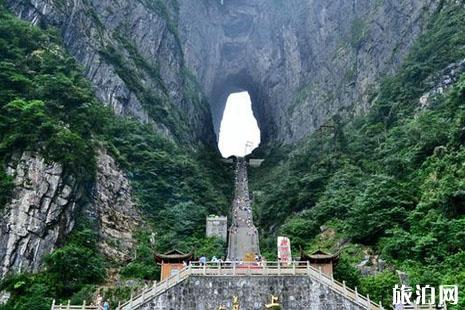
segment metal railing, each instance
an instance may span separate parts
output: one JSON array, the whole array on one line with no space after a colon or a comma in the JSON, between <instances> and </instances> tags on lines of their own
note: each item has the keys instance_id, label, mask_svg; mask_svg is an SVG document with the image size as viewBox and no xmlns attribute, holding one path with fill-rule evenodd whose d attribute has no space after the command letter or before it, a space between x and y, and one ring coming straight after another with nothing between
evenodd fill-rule
<instances>
[{"instance_id":1,"label":"metal railing","mask_svg":"<svg viewBox=\"0 0 465 310\"><path fill-rule=\"evenodd\" d=\"M363 296L358 293L357 288L353 289L347 287L344 280L342 283L327 275L311 266L308 262L294 262L287 264L276 262L250 263L210 263L202 264L198 262L192 262L176 274L158 283L156 281L152 287L144 289L137 295L131 296L130 300L125 303L118 306L116 310L131 310L136 309L177 284L181 282L190 276L273 276L279 276L294 275L307 276L328 287L335 292L343 296L359 306L369 310L382 310L384 309L381 303L377 304L370 300L369 296Z\"/></svg>"}]
</instances>

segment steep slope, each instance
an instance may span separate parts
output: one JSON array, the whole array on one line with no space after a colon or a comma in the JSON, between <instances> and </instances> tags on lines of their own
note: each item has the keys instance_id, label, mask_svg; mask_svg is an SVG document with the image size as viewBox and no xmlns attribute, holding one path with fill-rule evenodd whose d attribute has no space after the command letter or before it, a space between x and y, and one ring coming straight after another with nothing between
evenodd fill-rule
<instances>
[{"instance_id":1,"label":"steep slope","mask_svg":"<svg viewBox=\"0 0 465 310\"><path fill-rule=\"evenodd\" d=\"M212 129L218 132L227 96L230 92L241 89L250 91L263 142L296 142L320 126L337 111L345 110L349 115L368 110L370 93L376 90L379 79L387 73L394 72L415 40L422 31L425 22L441 1L437 0L373 1L311 1L227 0L222 6L218 0L58 1L16 1L8 0L7 4L17 15L38 25L53 25L60 29L66 47L85 68L86 76L93 82L98 98L120 114L133 115L146 122L152 122L165 134L193 140L214 141ZM207 100L196 89L196 78Z\"/></svg>"},{"instance_id":2,"label":"steep slope","mask_svg":"<svg viewBox=\"0 0 465 310\"><path fill-rule=\"evenodd\" d=\"M204 220L209 213L226 213L230 193L229 174L219 160L219 155L201 146L179 145L168 139L151 126L129 119L118 117L96 100L92 91L74 60L60 46L62 42L52 30L45 31L17 19L0 7L0 164L1 204L0 213L0 278L5 279L0 285L0 291L7 289L12 296L5 308L48 309L52 298L90 299L95 290L94 285L104 282L109 271L121 273L117 276L147 279L157 278L158 272L151 259L154 250L163 251L175 247L185 251L195 247L201 251L222 250L222 242L204 238Z\"/></svg>"},{"instance_id":3,"label":"steep slope","mask_svg":"<svg viewBox=\"0 0 465 310\"><path fill-rule=\"evenodd\" d=\"M289 235L295 251L300 247L310 251L323 248L333 251L343 248L343 258L336 275L386 304L392 302L392 286L400 281L394 270L399 269L408 273L412 285L463 284L465 269L463 265L465 219L463 193L464 119L465 47L465 5L460 2L444 2L429 24L426 32L416 43L399 72L385 80L373 97L373 107L366 116L345 122L336 116L317 133L293 148L279 148L264 150L256 156L265 156L268 160L252 177L258 226L262 228L262 249L267 255L274 256L274 237L278 234ZM382 257L388 264L386 271L375 276L364 277L353 267L370 254ZM456 309L463 309L463 291L460 304Z\"/></svg>"},{"instance_id":4,"label":"steep slope","mask_svg":"<svg viewBox=\"0 0 465 310\"><path fill-rule=\"evenodd\" d=\"M35 25L44 25L57 27L61 33L66 49L83 65L86 77L92 82L98 99L111 108L119 115L133 116L143 122L152 124L159 132L168 137L192 141L213 141L207 108L202 96L195 84L195 80L184 65L183 53L179 41L176 23L176 1L157 1L5 1L7 6L21 18L29 20Z\"/></svg>"},{"instance_id":5,"label":"steep slope","mask_svg":"<svg viewBox=\"0 0 465 310\"><path fill-rule=\"evenodd\" d=\"M276 233L289 234L295 249L327 245L334 248L352 239L338 273L378 299L391 303L387 296L397 279L391 272L373 278L360 278L353 268L360 244L388 258L390 265L409 271L415 283L462 282L463 236L461 166L463 81L456 83L463 68L463 1L382 1L226 0L223 6L216 0L147 0L133 1L51 0L3 1L12 12L36 26L17 20L4 11L0 11L0 162L5 169L0 169L0 214L2 275L16 270L41 272L8 277L0 286L13 294L5 309L47 309L52 297L79 303L92 297L97 285L104 283L107 269L117 269L117 278L155 279L158 271L151 258L155 250L198 248L198 254L224 254L224 244L204 238L204 217L211 213L227 213L232 182L228 169L218 161L219 154L212 150L227 95L238 88L250 91L265 145L259 152L266 157L265 165L254 174L255 206L266 255L272 256ZM82 67L83 72L63 49L62 44ZM450 85L457 84L453 90L437 97ZM395 75L379 85L386 73ZM116 293L127 294L127 288L116 288ZM329 125L312 136L308 136L324 124ZM352 119L361 112L369 115Z\"/></svg>"}]
</instances>

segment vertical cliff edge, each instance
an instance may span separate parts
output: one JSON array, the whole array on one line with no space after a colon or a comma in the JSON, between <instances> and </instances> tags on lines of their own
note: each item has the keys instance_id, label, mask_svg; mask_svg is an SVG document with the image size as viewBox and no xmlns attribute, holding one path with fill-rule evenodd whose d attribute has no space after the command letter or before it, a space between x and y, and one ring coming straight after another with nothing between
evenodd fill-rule
<instances>
[{"instance_id":1,"label":"vertical cliff edge","mask_svg":"<svg viewBox=\"0 0 465 310\"><path fill-rule=\"evenodd\" d=\"M134 116L144 122L149 122L167 135L211 142L216 141L212 131L218 132L227 96L233 91L246 90L251 94L254 111L261 129L264 142L296 142L318 128L336 112L352 115L368 110L370 103L369 98L377 88L380 78L395 71L439 4L440 0L367 1L311 1L303 0L281 1L256 0L252 1L230 0L221 5L218 0L90 1L38 1L5 1L11 10L18 16L37 25L50 25L58 28L69 51L84 67L86 75L94 86L98 98L119 114Z\"/></svg>"},{"instance_id":2,"label":"vertical cliff edge","mask_svg":"<svg viewBox=\"0 0 465 310\"><path fill-rule=\"evenodd\" d=\"M411 115L420 116L437 106L436 96L446 99L463 72L463 55L452 53L437 61L428 46L419 45L415 51L434 72L422 69L401 70L412 49L426 31L437 34L437 42L448 35L441 20L450 13L437 14L449 3L462 7L461 1L435 0L334 0L223 0L116 0L3 0L10 13L33 25L14 21L20 25L20 40L0 31L2 58L0 64L5 74L0 76L0 118L9 122L0 126L7 134L0 141L0 163L4 169L0 181L12 190L0 191L0 201L7 196L5 207L0 205L0 278L17 271L42 272L47 255L66 245L78 223L88 221L96 235L97 252L121 273L117 276L153 280L158 275L151 258L152 252L176 248L187 252L194 248L221 256L225 249L224 243L204 238L203 227L206 215L227 214L232 198L232 178L230 168L219 161L216 142L227 97L232 92L248 90L261 133L263 148L279 146L262 168L252 173L253 207L263 232L262 242L265 255L270 255L276 233L286 233L303 246L333 223L325 215L358 220L372 211L372 204L360 202L361 198L376 196L377 185L390 187L379 191L402 204L407 200L409 208L422 199L412 199L415 193L388 190L406 181L399 174L419 169L410 157L400 163L382 148L400 136L390 129ZM416 158L441 155L442 137L438 134L420 146L406 143L408 150L422 148ZM86 289L85 285L103 284L101 278L60 294L69 298ZM330 120L334 133L311 136ZM371 236L349 232L355 242L371 242ZM349 121L370 112L362 129ZM29 30L39 32L40 44L28 43ZM444 43L462 51L461 40L454 37ZM341 184L350 187L347 194L337 192ZM380 83L387 77L394 77L387 86ZM369 206L359 214L351 209ZM331 200L335 192L345 199ZM10 53L8 44L20 46ZM410 63L415 68L417 58L411 56ZM437 28L430 24L438 14ZM377 161L384 158L382 170ZM332 119L336 114L342 125Z\"/></svg>"}]
</instances>

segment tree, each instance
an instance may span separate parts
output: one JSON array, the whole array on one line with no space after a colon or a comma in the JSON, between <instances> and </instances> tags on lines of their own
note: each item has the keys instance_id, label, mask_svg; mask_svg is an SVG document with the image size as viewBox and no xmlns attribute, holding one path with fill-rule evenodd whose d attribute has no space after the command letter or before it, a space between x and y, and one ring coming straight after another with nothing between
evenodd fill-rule
<instances>
[{"instance_id":1,"label":"tree","mask_svg":"<svg viewBox=\"0 0 465 310\"><path fill-rule=\"evenodd\" d=\"M401 183L389 177L381 176L373 176L364 183L365 190L355 199L352 210L348 211L350 216L348 219L349 227L349 233L355 241L365 244L372 244L385 234L387 229L397 226L404 226L407 221L408 211L412 209L415 204L414 199L408 189Z\"/></svg>"}]
</instances>

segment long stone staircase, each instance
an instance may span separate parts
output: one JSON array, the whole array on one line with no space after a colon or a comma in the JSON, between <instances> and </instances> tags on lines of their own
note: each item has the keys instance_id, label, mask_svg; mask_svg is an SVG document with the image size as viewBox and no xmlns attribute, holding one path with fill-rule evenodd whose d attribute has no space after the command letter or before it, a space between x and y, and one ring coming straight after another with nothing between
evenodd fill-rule
<instances>
[{"instance_id":1,"label":"long stone staircase","mask_svg":"<svg viewBox=\"0 0 465 310\"><path fill-rule=\"evenodd\" d=\"M213 263L201 264L197 262L193 262L173 275L160 282L155 282L153 286L144 289L116 308L118 310L217 310L221 305L223 309L228 305L231 309L231 304L223 304L234 296L242 302L240 309L250 310L255 309L262 309L266 298L272 295L281 298L286 310L320 309L343 310L378 310L385 309L382 305L371 301L369 297L360 295L356 289L348 288L345 283L341 283L311 266L308 261L287 263L279 262L244 262L247 255L255 255L260 253L258 242L258 232L253 223L248 186L247 173L247 161L243 158L237 158L235 176L235 196L232 206L232 212L233 218L229 233L228 252L228 263ZM51 310L97 310L96 307L58 305L54 303Z\"/></svg>"},{"instance_id":2,"label":"long stone staircase","mask_svg":"<svg viewBox=\"0 0 465 310\"><path fill-rule=\"evenodd\" d=\"M230 261L239 261L244 259L246 255L251 255L254 257L260 253L259 244L258 231L253 222L251 203L248 186L247 163L243 157L237 158L235 173L235 196L232 205L232 223L229 230L228 247L228 252L227 256Z\"/></svg>"}]
</instances>

